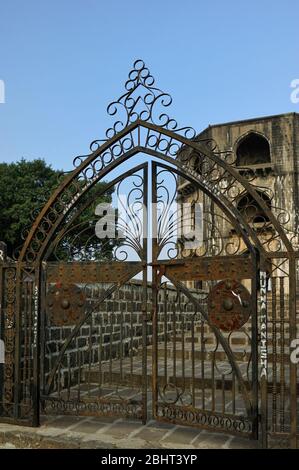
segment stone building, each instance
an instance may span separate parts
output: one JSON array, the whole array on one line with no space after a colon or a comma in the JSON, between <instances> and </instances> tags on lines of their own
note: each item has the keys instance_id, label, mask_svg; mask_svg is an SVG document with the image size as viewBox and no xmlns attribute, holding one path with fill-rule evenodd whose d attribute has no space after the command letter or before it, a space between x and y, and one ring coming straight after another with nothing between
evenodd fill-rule
<instances>
[{"instance_id":1,"label":"stone building","mask_svg":"<svg viewBox=\"0 0 299 470\"><path fill-rule=\"evenodd\" d=\"M277 218L284 217L284 228L289 231L289 237L293 238L298 231L299 221L299 182L298 178L299 160L299 113L288 113L279 115L269 116L231 122L221 124L211 125L198 134L196 139L217 146L216 150L222 158L227 158L236 170L248 179L257 189L265 203ZM201 255L230 254L229 249L225 253L218 245L226 240L227 245L233 253L240 253L246 249L242 241L229 222L225 218L218 207L214 205L210 198L199 192L194 193L191 184L181 180L179 188L182 194L181 201L190 203L199 202L203 205L203 246L199 248L196 254ZM257 234L262 243L267 243L273 229L268 219L248 193L242 192L236 199L236 204L245 219ZM200 171L200 165L195 163L194 168ZM190 287L194 287L193 283L188 283Z\"/></svg>"},{"instance_id":2,"label":"stone building","mask_svg":"<svg viewBox=\"0 0 299 470\"><path fill-rule=\"evenodd\" d=\"M221 152L232 152L234 159L234 166L240 173L244 172L244 168L250 168L254 175L251 180L254 185L266 187L273 192L274 197L272 203L275 207L286 209L290 215L289 229L295 232L298 227L299 218L299 182L298 178L299 160L299 113L288 113L279 115L262 117L214 125L210 125L197 136L201 139L213 139ZM238 206L242 212L242 199L240 199ZM258 212L254 220L258 223Z\"/></svg>"}]
</instances>

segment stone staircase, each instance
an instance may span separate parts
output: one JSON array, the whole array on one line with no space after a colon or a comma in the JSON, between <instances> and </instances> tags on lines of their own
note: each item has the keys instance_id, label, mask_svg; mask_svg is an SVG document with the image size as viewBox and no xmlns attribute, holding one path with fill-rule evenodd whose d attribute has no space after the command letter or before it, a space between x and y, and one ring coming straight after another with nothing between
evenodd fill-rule
<instances>
[{"instance_id":1,"label":"stone staircase","mask_svg":"<svg viewBox=\"0 0 299 470\"><path fill-rule=\"evenodd\" d=\"M207 325L197 325L193 336L188 330L183 336L179 330L175 335L171 334L166 341L162 338L157 344L158 364L158 381L162 386L168 382L181 386L200 388L212 388L212 373L214 378L214 388L219 389L232 389L232 375L226 374L230 366L225 352L220 343L216 348L215 335ZM86 374L86 379L93 383L109 383L133 387L141 387L143 382L142 369L142 351L140 347L133 358L126 358L113 360L113 366L107 362L102 364L101 372L93 369ZM235 359L247 385L248 383L247 367L251 354L250 338L243 332L236 331L230 336L229 341ZM150 388L152 380L152 365L153 345L148 345L147 350L147 377ZM285 365L289 361L288 348L285 348L284 357L280 348L280 342L278 339L276 346L278 353L278 362L276 366L276 373L279 378L280 364L283 355ZM271 366L273 361L271 334L268 342L269 348L268 362ZM271 378L272 371L270 367L269 376L269 389L272 389ZM224 336L228 342L228 333L223 333ZM285 339L288 340L288 333L285 331ZM286 382L290 381L286 372ZM217 366L212 372L214 362ZM246 332L250 334L250 327ZM193 377L192 366L194 371Z\"/></svg>"}]
</instances>

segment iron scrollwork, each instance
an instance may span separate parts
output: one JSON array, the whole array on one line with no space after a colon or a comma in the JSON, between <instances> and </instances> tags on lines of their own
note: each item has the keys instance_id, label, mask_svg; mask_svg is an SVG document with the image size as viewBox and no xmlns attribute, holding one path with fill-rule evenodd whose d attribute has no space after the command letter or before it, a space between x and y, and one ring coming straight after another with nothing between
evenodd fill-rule
<instances>
[{"instance_id":1,"label":"iron scrollwork","mask_svg":"<svg viewBox=\"0 0 299 470\"><path fill-rule=\"evenodd\" d=\"M128 79L125 84L126 92L116 100L110 103L107 108L107 111L110 116L120 116L106 132L106 138L109 139L128 126L132 123L138 120L149 122L169 130L181 133L186 137L190 138L194 138L196 134L195 130L190 127L179 128L177 121L169 116L163 109L168 108L172 103L172 97L155 86L155 79L146 66L143 60L137 59L133 65L133 69L129 72ZM95 150L103 141L94 140L91 144L91 150Z\"/></svg>"},{"instance_id":2,"label":"iron scrollwork","mask_svg":"<svg viewBox=\"0 0 299 470\"><path fill-rule=\"evenodd\" d=\"M16 278L16 271L15 267L5 268L5 295L4 310L5 314L4 321L4 330L5 352L4 381L4 401L3 405L6 412L10 415L13 413L14 391L14 372L15 350L16 325L15 320L15 300Z\"/></svg>"}]
</instances>

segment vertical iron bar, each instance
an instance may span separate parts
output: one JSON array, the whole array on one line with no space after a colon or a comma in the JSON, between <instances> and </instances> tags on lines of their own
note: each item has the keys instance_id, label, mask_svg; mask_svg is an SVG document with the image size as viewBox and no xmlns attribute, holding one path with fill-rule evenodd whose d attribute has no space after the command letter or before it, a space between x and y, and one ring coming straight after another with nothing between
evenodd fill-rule
<instances>
[{"instance_id":1,"label":"vertical iron bar","mask_svg":"<svg viewBox=\"0 0 299 470\"><path fill-rule=\"evenodd\" d=\"M3 285L4 277L4 273L5 247L1 246L2 244L1 242L0 247L0 248L4 248L2 250L2 256L0 260L0 340L4 341L4 337L5 333L4 328L5 328L4 317L4 312L3 308L4 302L4 283ZM0 414L2 411L3 400L4 384L4 364L0 364ZM6 359L4 355L4 362L5 360ZM5 356L5 352L4 350L4 354Z\"/></svg>"},{"instance_id":2,"label":"vertical iron bar","mask_svg":"<svg viewBox=\"0 0 299 470\"><path fill-rule=\"evenodd\" d=\"M195 324L195 320L196 312L192 315L191 326L191 359L192 379L191 383L192 391L192 406L195 407L195 330L194 332Z\"/></svg>"},{"instance_id":3,"label":"vertical iron bar","mask_svg":"<svg viewBox=\"0 0 299 470\"><path fill-rule=\"evenodd\" d=\"M296 260L293 254L290 254L289 265L289 337L290 345L297 339L296 310ZM291 424L291 441L290 443L292 448L297 448L297 364L290 360L290 402Z\"/></svg>"},{"instance_id":4,"label":"vertical iron bar","mask_svg":"<svg viewBox=\"0 0 299 470\"><path fill-rule=\"evenodd\" d=\"M152 341L153 345L152 350L152 406L153 418L156 418L157 414L158 398L158 386L157 382L158 378L158 369L157 365L158 359L158 351L157 347L158 337L158 306L157 301L159 280L158 273L158 267L152 267L152 275L153 279L152 284ZM154 264L157 260L158 256L157 229L157 209L156 205L157 201L157 170L155 162L152 162L152 183L151 181L152 189L152 260Z\"/></svg>"},{"instance_id":5,"label":"vertical iron bar","mask_svg":"<svg viewBox=\"0 0 299 470\"><path fill-rule=\"evenodd\" d=\"M235 414L236 412L236 385L235 374L233 371L232 376L232 413Z\"/></svg>"},{"instance_id":6,"label":"vertical iron bar","mask_svg":"<svg viewBox=\"0 0 299 470\"><path fill-rule=\"evenodd\" d=\"M260 362L261 370L260 374L261 392L261 445L263 448L267 448L268 442L268 361L267 326L267 284L265 264L265 260L261 260L260 265L260 314L260 337L261 335L260 344Z\"/></svg>"},{"instance_id":7,"label":"vertical iron bar","mask_svg":"<svg viewBox=\"0 0 299 470\"><path fill-rule=\"evenodd\" d=\"M142 281L143 285L142 319L142 375L143 379L142 394L142 421L144 425L147 420L147 390L148 386L147 367L147 332L148 310L148 281L147 274L148 266L147 268L148 254L148 184L148 165L147 163L143 170L143 226L142 230L143 238L143 277Z\"/></svg>"},{"instance_id":8,"label":"vertical iron bar","mask_svg":"<svg viewBox=\"0 0 299 470\"><path fill-rule=\"evenodd\" d=\"M77 359L78 369L77 394L77 398L78 402L80 402L81 390L81 351L78 347L77 354Z\"/></svg>"},{"instance_id":9,"label":"vertical iron bar","mask_svg":"<svg viewBox=\"0 0 299 470\"><path fill-rule=\"evenodd\" d=\"M204 323L205 322L201 321L201 368L201 379L202 399L202 409L205 409L205 346L204 339L205 341L204 334Z\"/></svg>"},{"instance_id":10,"label":"vertical iron bar","mask_svg":"<svg viewBox=\"0 0 299 470\"><path fill-rule=\"evenodd\" d=\"M39 426L40 420L40 322L41 300L41 265L39 262L35 267L34 291L33 294L34 299L33 314L33 393L32 391L33 399L33 426Z\"/></svg>"},{"instance_id":11,"label":"vertical iron bar","mask_svg":"<svg viewBox=\"0 0 299 470\"><path fill-rule=\"evenodd\" d=\"M89 340L88 359L88 397L90 397L91 389L91 372L92 354L92 315L90 316L89 335Z\"/></svg>"},{"instance_id":12,"label":"vertical iron bar","mask_svg":"<svg viewBox=\"0 0 299 470\"><path fill-rule=\"evenodd\" d=\"M276 306L276 277L273 277L272 280L272 363L273 371L272 376L273 383L272 394L272 426L273 432L276 432L277 418L277 347L276 349L277 343L277 329Z\"/></svg>"},{"instance_id":13,"label":"vertical iron bar","mask_svg":"<svg viewBox=\"0 0 299 470\"><path fill-rule=\"evenodd\" d=\"M98 380L99 396L101 395L102 381L102 358L103 338L103 324L102 315L100 315L100 320L99 318L100 323L99 326L100 330L100 334L98 350L98 357L99 365L98 376L99 374Z\"/></svg>"},{"instance_id":14,"label":"vertical iron bar","mask_svg":"<svg viewBox=\"0 0 299 470\"><path fill-rule=\"evenodd\" d=\"M215 411L215 354L212 355L211 364L211 385L212 403L212 411Z\"/></svg>"},{"instance_id":15,"label":"vertical iron bar","mask_svg":"<svg viewBox=\"0 0 299 470\"><path fill-rule=\"evenodd\" d=\"M57 372L57 391L58 399L62 398L61 397L61 364L59 361L59 364Z\"/></svg>"},{"instance_id":16,"label":"vertical iron bar","mask_svg":"<svg viewBox=\"0 0 299 470\"><path fill-rule=\"evenodd\" d=\"M41 299L40 303L41 307L40 316L40 388L44 396L45 390L45 340L47 324L46 319L46 308L45 301L46 297L47 281L47 269L42 263L41 272Z\"/></svg>"},{"instance_id":17,"label":"vertical iron bar","mask_svg":"<svg viewBox=\"0 0 299 470\"><path fill-rule=\"evenodd\" d=\"M133 326L133 317L134 307L133 309L134 301L134 288L132 283L131 288L131 303L130 322L130 368L131 384L133 381L133 349L134 345Z\"/></svg>"},{"instance_id":18,"label":"vertical iron bar","mask_svg":"<svg viewBox=\"0 0 299 470\"><path fill-rule=\"evenodd\" d=\"M67 401L70 401L71 389L71 362L70 357L69 355L68 362L67 380Z\"/></svg>"},{"instance_id":19,"label":"vertical iron bar","mask_svg":"<svg viewBox=\"0 0 299 470\"><path fill-rule=\"evenodd\" d=\"M222 413L225 414L225 374L222 374Z\"/></svg>"},{"instance_id":20,"label":"vertical iron bar","mask_svg":"<svg viewBox=\"0 0 299 470\"><path fill-rule=\"evenodd\" d=\"M176 306L174 302L173 301L172 318L172 332L173 352L173 378L175 385L176 383L176 344L177 340L176 331ZM179 295L178 291L177 294L178 295Z\"/></svg>"},{"instance_id":21,"label":"vertical iron bar","mask_svg":"<svg viewBox=\"0 0 299 470\"><path fill-rule=\"evenodd\" d=\"M19 405L20 401L20 392L21 388L20 385L21 377L20 373L21 359L21 336L22 314L22 269L20 264L16 264L15 295L15 343L14 366L14 415L15 419L20 419L20 409ZM34 407L38 406L37 405L36 400L34 400Z\"/></svg>"},{"instance_id":22,"label":"vertical iron bar","mask_svg":"<svg viewBox=\"0 0 299 470\"><path fill-rule=\"evenodd\" d=\"M33 284L34 283L30 282L28 288L29 286L29 290L28 321L28 328L29 334L28 332L29 351L30 359L29 357L28 372L28 381L29 391L30 391L32 383L32 372L33 362L32 341L32 312L33 292Z\"/></svg>"},{"instance_id":23,"label":"vertical iron bar","mask_svg":"<svg viewBox=\"0 0 299 470\"><path fill-rule=\"evenodd\" d=\"M24 346L23 364L22 377L22 390L23 398L26 398L26 370L28 362L28 354L29 356L28 347L28 326L27 322L28 316L28 282L24 282L24 311L23 316L24 320L23 324Z\"/></svg>"},{"instance_id":24,"label":"vertical iron bar","mask_svg":"<svg viewBox=\"0 0 299 470\"><path fill-rule=\"evenodd\" d=\"M280 276L280 410L279 414L280 418L280 431L284 432L285 425L284 421L285 415L284 410L285 412L285 334L284 330L285 326L285 309L284 294L285 296L284 289L284 278Z\"/></svg>"},{"instance_id":25,"label":"vertical iron bar","mask_svg":"<svg viewBox=\"0 0 299 470\"><path fill-rule=\"evenodd\" d=\"M120 335L119 348L120 366L120 373L121 385L123 385L122 380L123 382L123 304L120 300L119 305L120 303Z\"/></svg>"},{"instance_id":26,"label":"vertical iron bar","mask_svg":"<svg viewBox=\"0 0 299 470\"><path fill-rule=\"evenodd\" d=\"M256 250L252 254L252 261L254 268L254 273L251 284L252 313L251 318L251 325L252 329L251 338L251 345L252 363L251 367L252 373L252 410L253 414L252 419L253 419L252 428L252 438L258 440L258 432L259 412L258 405L259 395L258 372L258 303L257 305L258 300L257 295L258 297L258 269L260 262L259 254Z\"/></svg>"},{"instance_id":27,"label":"vertical iron bar","mask_svg":"<svg viewBox=\"0 0 299 470\"><path fill-rule=\"evenodd\" d=\"M182 337L182 360L181 358L182 364L182 369L183 389L185 389L185 322L184 324L185 320L184 310L183 308L183 313L181 310L182 319L181 323ZM181 307L181 302L180 305Z\"/></svg>"},{"instance_id":28,"label":"vertical iron bar","mask_svg":"<svg viewBox=\"0 0 299 470\"><path fill-rule=\"evenodd\" d=\"M164 298L163 297L164 305L164 309L163 307L164 313L164 376L165 386L167 383L167 379L168 373L167 369L168 355L168 308L168 301L167 303L168 298L167 291L167 286L165 282L163 290Z\"/></svg>"},{"instance_id":29,"label":"vertical iron bar","mask_svg":"<svg viewBox=\"0 0 299 470\"><path fill-rule=\"evenodd\" d=\"M112 301L113 306L112 308L112 312L110 312L110 329L109 348L109 383L112 384L112 347L113 329L113 324L114 306L114 301Z\"/></svg>"}]
</instances>

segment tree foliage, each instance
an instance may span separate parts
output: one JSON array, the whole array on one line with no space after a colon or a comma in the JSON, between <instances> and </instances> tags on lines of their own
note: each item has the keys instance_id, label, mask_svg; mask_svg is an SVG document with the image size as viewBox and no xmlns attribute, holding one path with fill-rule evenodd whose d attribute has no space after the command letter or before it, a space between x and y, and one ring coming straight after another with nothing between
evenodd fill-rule
<instances>
[{"instance_id":1,"label":"tree foliage","mask_svg":"<svg viewBox=\"0 0 299 470\"><path fill-rule=\"evenodd\" d=\"M8 255L12 256L14 249L21 246L24 242L22 235L23 230L33 224L32 213L37 213L60 183L58 179L61 172L54 169L42 159L36 159L32 161L28 161L22 159L15 163L0 163L0 240L7 244L8 251ZM91 204L79 217L76 223L87 227L92 217L94 218L94 208L95 202L111 202L111 196L112 192L111 189L99 198L95 196L100 191L105 188L106 183L97 183L84 197L78 205L78 209L85 202L87 197L90 198ZM86 243L87 239L92 239L91 235L91 231L85 230L81 240L77 237L77 251L80 250L80 243ZM103 243L93 237L93 243L98 244Z\"/></svg>"}]
</instances>

